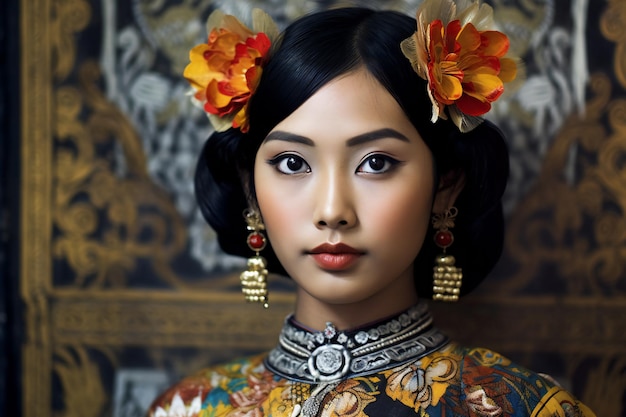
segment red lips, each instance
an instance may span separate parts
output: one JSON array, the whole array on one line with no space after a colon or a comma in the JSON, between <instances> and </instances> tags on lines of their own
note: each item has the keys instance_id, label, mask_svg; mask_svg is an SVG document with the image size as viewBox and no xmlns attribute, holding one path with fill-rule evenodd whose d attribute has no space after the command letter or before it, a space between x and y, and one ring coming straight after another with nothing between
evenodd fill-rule
<instances>
[{"instance_id":1,"label":"red lips","mask_svg":"<svg viewBox=\"0 0 626 417\"><path fill-rule=\"evenodd\" d=\"M349 268L365 253L342 243L334 244L325 243L316 247L308 252L312 257L321 269L332 271L341 271Z\"/></svg>"}]
</instances>

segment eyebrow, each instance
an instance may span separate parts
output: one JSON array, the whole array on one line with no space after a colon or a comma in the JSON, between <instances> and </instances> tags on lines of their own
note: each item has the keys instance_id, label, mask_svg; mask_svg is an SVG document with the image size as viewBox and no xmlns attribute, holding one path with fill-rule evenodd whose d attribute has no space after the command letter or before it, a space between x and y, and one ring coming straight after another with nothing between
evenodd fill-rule
<instances>
[{"instance_id":1,"label":"eyebrow","mask_svg":"<svg viewBox=\"0 0 626 417\"><path fill-rule=\"evenodd\" d=\"M363 133L348 139L346 143L348 147L352 147L376 140L387 138L392 138L407 142L411 141L403 134L391 128L385 128ZM265 138L265 142L276 140L303 144L309 146L315 146L313 140L304 136L289 133L282 131L273 131Z\"/></svg>"},{"instance_id":2,"label":"eyebrow","mask_svg":"<svg viewBox=\"0 0 626 417\"><path fill-rule=\"evenodd\" d=\"M270 142L268 141L276 140L303 144L309 146L314 146L314 142L310 139L306 137L299 135L294 134L283 131L273 131L268 134L265 139L265 142Z\"/></svg>"}]
</instances>

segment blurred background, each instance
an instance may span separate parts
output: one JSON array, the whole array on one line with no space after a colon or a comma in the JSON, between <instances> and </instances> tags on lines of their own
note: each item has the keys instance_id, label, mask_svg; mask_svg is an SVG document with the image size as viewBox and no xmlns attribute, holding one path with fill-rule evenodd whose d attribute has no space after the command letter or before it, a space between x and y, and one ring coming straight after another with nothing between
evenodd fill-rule
<instances>
[{"instance_id":1,"label":"blurred background","mask_svg":"<svg viewBox=\"0 0 626 417\"><path fill-rule=\"evenodd\" d=\"M282 27L304 13L348 3L326 0L2 0L0 12L0 415L34 417L141 417L156 394L178 378L211 363L271 348L293 300L288 279L272 278L270 310L243 303L237 280L244 261L222 254L209 227L204 224L194 202L192 179L196 156L211 130L205 115L188 103L186 82L181 77L191 47L205 39L205 19L215 7L247 19L253 6L268 11ZM504 203L508 225L505 251L498 267L476 292L454 305L432 304L438 324L461 342L489 347L538 372L549 373L602 417L626 417L626 3L622 0L490 0L498 25L510 35L514 52L526 62L527 77L520 90L500 101L490 116L506 133L511 153L511 177ZM414 13L421 0L350 1L354 4Z\"/></svg>"}]
</instances>

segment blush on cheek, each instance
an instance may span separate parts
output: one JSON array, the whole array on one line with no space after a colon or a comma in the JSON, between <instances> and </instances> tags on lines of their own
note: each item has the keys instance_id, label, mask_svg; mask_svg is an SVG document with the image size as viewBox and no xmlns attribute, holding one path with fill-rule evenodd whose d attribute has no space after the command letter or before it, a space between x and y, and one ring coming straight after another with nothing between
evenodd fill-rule
<instances>
[{"instance_id":1,"label":"blush on cheek","mask_svg":"<svg viewBox=\"0 0 626 417\"><path fill-rule=\"evenodd\" d=\"M277 255L280 258L281 246L291 241L290 236L292 237L298 233L294 224L294 218L296 211L286 202L281 197L268 193L261 195L257 194L257 200L262 217L265 225L267 235Z\"/></svg>"}]
</instances>

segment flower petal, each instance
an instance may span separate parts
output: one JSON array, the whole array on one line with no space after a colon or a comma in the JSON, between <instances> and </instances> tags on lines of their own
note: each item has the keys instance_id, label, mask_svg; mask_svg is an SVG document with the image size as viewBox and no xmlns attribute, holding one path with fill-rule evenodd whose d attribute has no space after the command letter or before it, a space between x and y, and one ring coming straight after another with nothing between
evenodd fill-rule
<instances>
[{"instance_id":1,"label":"flower petal","mask_svg":"<svg viewBox=\"0 0 626 417\"><path fill-rule=\"evenodd\" d=\"M489 74L478 74L466 77L464 87L465 92L477 98L483 97L485 102L486 101L492 102L498 99L503 92L504 88L502 81L498 76Z\"/></svg>"},{"instance_id":2,"label":"flower petal","mask_svg":"<svg viewBox=\"0 0 626 417\"><path fill-rule=\"evenodd\" d=\"M455 103L459 110L468 115L473 116L480 116L486 113L491 109L491 105L489 102L480 100L467 94L463 94L463 96L458 100Z\"/></svg>"},{"instance_id":3,"label":"flower petal","mask_svg":"<svg viewBox=\"0 0 626 417\"><path fill-rule=\"evenodd\" d=\"M514 59L502 58L500 61L500 71L499 76L504 83L512 82L516 77L517 75L517 64Z\"/></svg>"},{"instance_id":4,"label":"flower petal","mask_svg":"<svg viewBox=\"0 0 626 417\"><path fill-rule=\"evenodd\" d=\"M268 39L269 42L272 39L278 39L280 32L278 27L269 14L262 10L258 8L254 8L252 11L252 17L253 29L257 34L257 36L262 35Z\"/></svg>"},{"instance_id":5,"label":"flower petal","mask_svg":"<svg viewBox=\"0 0 626 417\"><path fill-rule=\"evenodd\" d=\"M458 44L459 42L460 48L465 53L477 50L481 45L481 35L470 22L462 28L458 34L457 39Z\"/></svg>"},{"instance_id":6,"label":"flower petal","mask_svg":"<svg viewBox=\"0 0 626 417\"><path fill-rule=\"evenodd\" d=\"M480 33L481 37L482 47L482 51L481 51L483 55L492 56L502 57L506 54L509 48L510 44L508 37L504 34L500 32L496 31L485 31Z\"/></svg>"},{"instance_id":7,"label":"flower petal","mask_svg":"<svg viewBox=\"0 0 626 417\"><path fill-rule=\"evenodd\" d=\"M270 48L271 43L268 37L263 33L259 33L256 37L252 38L248 38L246 41L247 46L258 52L259 56L263 56L267 54Z\"/></svg>"},{"instance_id":8,"label":"flower petal","mask_svg":"<svg viewBox=\"0 0 626 417\"><path fill-rule=\"evenodd\" d=\"M191 61L184 70L184 76L196 90L204 89L210 80L219 75L207 70L206 60L204 58L204 54L208 49L208 45L204 44L200 44L191 49L189 55Z\"/></svg>"},{"instance_id":9,"label":"flower petal","mask_svg":"<svg viewBox=\"0 0 626 417\"><path fill-rule=\"evenodd\" d=\"M224 15L222 22L220 26L223 30L227 31L237 35L241 39L245 39L254 36L254 33L240 22L237 18L231 15Z\"/></svg>"},{"instance_id":10,"label":"flower petal","mask_svg":"<svg viewBox=\"0 0 626 417\"><path fill-rule=\"evenodd\" d=\"M472 54L472 55L463 56L458 65L463 69L466 74L485 74L496 75L500 73L501 69L500 60L496 57L486 57Z\"/></svg>"},{"instance_id":11,"label":"flower petal","mask_svg":"<svg viewBox=\"0 0 626 417\"><path fill-rule=\"evenodd\" d=\"M440 96L445 100L446 104L452 104L453 101L461 97L463 91L463 87L460 78L454 74L450 75L445 72L441 77L441 79L435 89L436 93Z\"/></svg>"}]
</instances>

